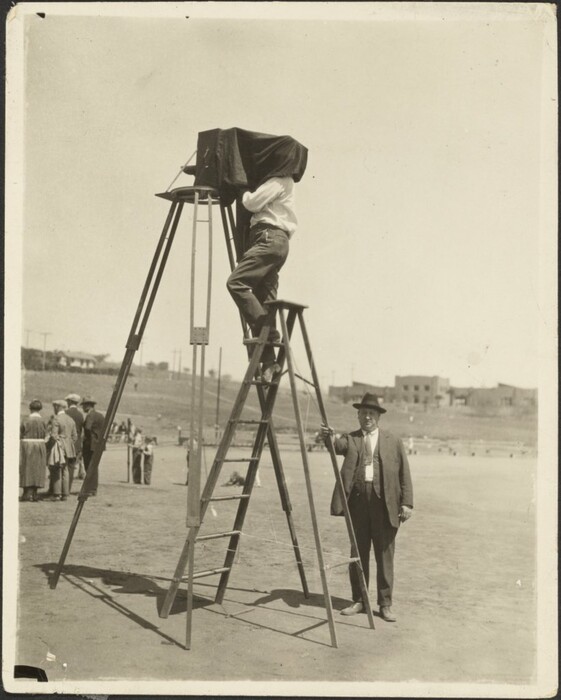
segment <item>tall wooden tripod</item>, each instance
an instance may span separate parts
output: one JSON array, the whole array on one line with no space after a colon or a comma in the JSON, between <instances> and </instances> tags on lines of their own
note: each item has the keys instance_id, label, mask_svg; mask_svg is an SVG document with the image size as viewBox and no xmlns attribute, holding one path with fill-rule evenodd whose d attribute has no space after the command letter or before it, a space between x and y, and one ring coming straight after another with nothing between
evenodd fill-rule
<instances>
[{"instance_id":1,"label":"tall wooden tripod","mask_svg":"<svg viewBox=\"0 0 561 700\"><path fill-rule=\"evenodd\" d=\"M209 341L212 246L212 221L213 207L219 204L230 264L234 266L235 221L231 206L221 203L217 189L203 186L191 186L178 188L156 195L171 202L170 208L150 266L126 345L126 350L106 413L101 438L94 452L79 494L77 505L58 563L49 581L50 587L56 588L85 503L96 488L99 467L111 427L115 417L136 352L139 348L172 246L185 204L193 204L193 212L191 288L191 310L190 341L193 346L193 360L191 406L191 465L187 501L187 525L192 525L200 520L200 485L202 433L204 420L203 407L205 368L205 348ZM282 507L285 513L304 594L307 598L309 593L292 515L292 510L272 421L267 431ZM194 274L197 234L202 223L208 224L208 263L206 297L206 312L203 325L196 326L194 322L195 293ZM196 433L198 436L198 449L192 450ZM198 351L200 349L200 370L197 381ZM197 383L198 391L198 411L196 405ZM260 392L260 400L264 402L264 393Z\"/></svg>"}]
</instances>

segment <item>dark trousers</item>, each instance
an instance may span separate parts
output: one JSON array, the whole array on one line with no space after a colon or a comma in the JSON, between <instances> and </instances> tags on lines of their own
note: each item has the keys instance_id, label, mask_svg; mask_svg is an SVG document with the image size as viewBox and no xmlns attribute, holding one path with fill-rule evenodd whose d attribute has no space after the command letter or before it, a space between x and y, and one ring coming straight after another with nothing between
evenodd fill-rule
<instances>
[{"instance_id":1,"label":"dark trousers","mask_svg":"<svg viewBox=\"0 0 561 700\"><path fill-rule=\"evenodd\" d=\"M98 479L99 465L94 478L90 477L88 473L91 461L93 456L94 450L90 449L89 447L84 445L82 454L84 466L88 480L90 479L88 492L93 493L97 493L98 483Z\"/></svg>"},{"instance_id":2,"label":"dark trousers","mask_svg":"<svg viewBox=\"0 0 561 700\"><path fill-rule=\"evenodd\" d=\"M133 482L136 484L142 484L142 461L143 453L141 448L132 448L132 472Z\"/></svg>"},{"instance_id":3,"label":"dark trousers","mask_svg":"<svg viewBox=\"0 0 561 700\"><path fill-rule=\"evenodd\" d=\"M143 479L145 485L151 485L151 479L153 464L153 455L144 455L143 468L144 472Z\"/></svg>"},{"instance_id":4,"label":"dark trousers","mask_svg":"<svg viewBox=\"0 0 561 700\"><path fill-rule=\"evenodd\" d=\"M72 487L75 473L75 469L77 458L75 457L67 457L68 479L68 492L71 493L72 491Z\"/></svg>"},{"instance_id":5,"label":"dark trousers","mask_svg":"<svg viewBox=\"0 0 561 700\"><path fill-rule=\"evenodd\" d=\"M250 230L249 247L227 280L227 287L231 295L254 334L258 334L268 315L263 303L277 299L279 272L288 257L289 243L288 235L280 229L258 225ZM266 346L262 358L264 363L274 361L274 349ZM278 339L278 333L272 333L273 339Z\"/></svg>"},{"instance_id":6,"label":"dark trousers","mask_svg":"<svg viewBox=\"0 0 561 700\"><path fill-rule=\"evenodd\" d=\"M369 583L369 569L371 545L373 544L377 570L377 605L382 606L391 606L392 600L394 565L395 537L398 531L390 524L384 500L377 496L371 482L366 482L363 486L355 485L349 499L349 509L357 542L358 549L367 587ZM362 599L356 567L351 565L349 569L353 600L359 603Z\"/></svg>"}]
</instances>

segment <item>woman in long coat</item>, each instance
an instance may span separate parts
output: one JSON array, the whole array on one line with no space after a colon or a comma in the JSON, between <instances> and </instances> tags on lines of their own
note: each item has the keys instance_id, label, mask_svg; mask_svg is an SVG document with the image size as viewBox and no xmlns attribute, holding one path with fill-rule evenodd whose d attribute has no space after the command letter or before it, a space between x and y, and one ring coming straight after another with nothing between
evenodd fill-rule
<instances>
[{"instance_id":1,"label":"woman in long coat","mask_svg":"<svg viewBox=\"0 0 561 700\"><path fill-rule=\"evenodd\" d=\"M47 431L45 422L39 413L42 409L42 402L36 399L29 403L30 415L21 422L20 431L20 486L23 490L22 501L38 501L37 489L44 488L45 482L47 458L46 443Z\"/></svg>"}]
</instances>

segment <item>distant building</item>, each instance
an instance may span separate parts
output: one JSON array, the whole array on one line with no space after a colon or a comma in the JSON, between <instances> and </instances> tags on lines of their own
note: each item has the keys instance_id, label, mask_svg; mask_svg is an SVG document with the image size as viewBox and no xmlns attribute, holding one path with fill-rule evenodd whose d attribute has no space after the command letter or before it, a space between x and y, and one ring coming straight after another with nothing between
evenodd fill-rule
<instances>
[{"instance_id":1,"label":"distant building","mask_svg":"<svg viewBox=\"0 0 561 700\"><path fill-rule=\"evenodd\" d=\"M538 399L537 389L525 389L499 383L495 388L450 388L450 406L467 406L476 409L494 410L501 409L508 413L512 409L536 411Z\"/></svg>"},{"instance_id":2,"label":"distant building","mask_svg":"<svg viewBox=\"0 0 561 700\"><path fill-rule=\"evenodd\" d=\"M395 397L396 401L411 404L423 404L431 406L439 406L448 401L448 394L450 387L449 379L436 376L412 375L395 377Z\"/></svg>"},{"instance_id":3,"label":"distant building","mask_svg":"<svg viewBox=\"0 0 561 700\"><path fill-rule=\"evenodd\" d=\"M61 367L72 367L86 370L95 368L97 364L96 358L92 355L81 352L73 352L69 351L67 352L61 352L57 353L57 364Z\"/></svg>"},{"instance_id":4,"label":"distant building","mask_svg":"<svg viewBox=\"0 0 561 700\"><path fill-rule=\"evenodd\" d=\"M394 391L393 387L385 387L372 385L360 382L353 382L351 386L344 386L338 387L330 386L328 392L329 397L342 401L344 403L352 403L359 402L365 393L373 393L377 396L380 403L390 403L394 401Z\"/></svg>"}]
</instances>

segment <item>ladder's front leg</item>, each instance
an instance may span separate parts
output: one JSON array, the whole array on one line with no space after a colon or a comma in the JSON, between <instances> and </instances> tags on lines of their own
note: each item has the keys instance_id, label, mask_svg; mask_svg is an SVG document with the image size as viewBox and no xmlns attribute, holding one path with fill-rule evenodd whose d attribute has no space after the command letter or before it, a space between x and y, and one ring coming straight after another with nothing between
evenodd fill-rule
<instances>
[{"instance_id":1,"label":"ladder's front leg","mask_svg":"<svg viewBox=\"0 0 561 700\"><path fill-rule=\"evenodd\" d=\"M196 536L196 528L191 528L184 544L172 581L161 609L159 613L160 618L167 618L174 602L188 562L191 549L190 542L195 540Z\"/></svg>"}]
</instances>

